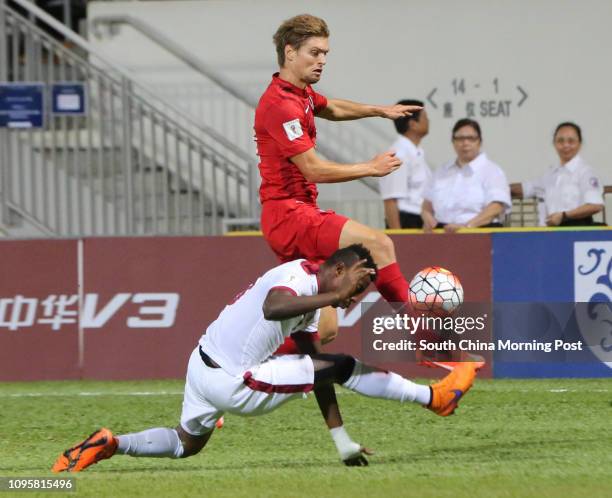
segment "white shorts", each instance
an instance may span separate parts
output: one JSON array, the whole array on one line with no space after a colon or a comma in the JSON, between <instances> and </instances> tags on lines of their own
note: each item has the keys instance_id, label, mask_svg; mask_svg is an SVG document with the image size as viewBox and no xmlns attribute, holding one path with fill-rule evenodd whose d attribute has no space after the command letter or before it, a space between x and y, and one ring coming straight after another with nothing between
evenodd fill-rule
<instances>
[{"instance_id":1,"label":"white shorts","mask_svg":"<svg viewBox=\"0 0 612 498\"><path fill-rule=\"evenodd\" d=\"M246 416L255 416L270 412L289 400L300 398L313 389L314 381L314 365L309 355L292 355L274 356L263 363L240 375L231 375L220 368L211 368L205 365L196 346L192 353L188 365L181 419L181 426L187 432L193 435L199 435L212 431L216 421L225 412Z\"/></svg>"}]
</instances>

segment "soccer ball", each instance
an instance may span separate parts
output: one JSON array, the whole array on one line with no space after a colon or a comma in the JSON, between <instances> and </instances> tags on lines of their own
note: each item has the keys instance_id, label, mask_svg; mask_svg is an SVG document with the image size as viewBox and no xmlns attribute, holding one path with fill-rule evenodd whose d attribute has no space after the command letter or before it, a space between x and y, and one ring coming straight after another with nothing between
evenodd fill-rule
<instances>
[{"instance_id":1,"label":"soccer ball","mask_svg":"<svg viewBox=\"0 0 612 498\"><path fill-rule=\"evenodd\" d=\"M414 310L418 312L422 312L439 316L449 316L463 303L464 293L463 288L458 277L448 270L443 267L426 267L415 275L410 284L409 300Z\"/></svg>"}]
</instances>

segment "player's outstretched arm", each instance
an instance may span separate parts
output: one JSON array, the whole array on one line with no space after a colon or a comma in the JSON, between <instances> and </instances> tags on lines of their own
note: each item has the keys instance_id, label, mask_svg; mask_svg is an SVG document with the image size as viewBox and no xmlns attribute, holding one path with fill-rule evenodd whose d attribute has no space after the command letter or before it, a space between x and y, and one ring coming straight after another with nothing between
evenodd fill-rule
<instances>
[{"instance_id":1,"label":"player's outstretched arm","mask_svg":"<svg viewBox=\"0 0 612 498\"><path fill-rule=\"evenodd\" d=\"M364 280L366 276L370 277L375 274L375 270L365 266L366 260L364 259L347 268L337 290L321 293L315 295L301 296L295 295L291 291L281 287L271 289L268 293L262 307L265 320L282 320L302 315L327 306L347 308L353 301L354 296L365 290Z\"/></svg>"},{"instance_id":2,"label":"player's outstretched arm","mask_svg":"<svg viewBox=\"0 0 612 498\"><path fill-rule=\"evenodd\" d=\"M340 300L340 296L338 292L330 292L309 296L296 296L288 290L281 288L270 289L262 307L265 320L279 321L308 313L327 306L339 306Z\"/></svg>"},{"instance_id":3,"label":"player's outstretched arm","mask_svg":"<svg viewBox=\"0 0 612 498\"><path fill-rule=\"evenodd\" d=\"M378 155L366 163L343 164L327 161L319 157L313 148L308 150L289 159L296 165L307 181L315 183L337 183L350 181L356 179L370 176L377 177L385 176L399 168L402 165L401 160L396 157L394 152L387 152Z\"/></svg>"},{"instance_id":4,"label":"player's outstretched arm","mask_svg":"<svg viewBox=\"0 0 612 498\"><path fill-rule=\"evenodd\" d=\"M347 466L365 466L369 464L365 456L374 454L370 449L366 448L355 442L349 437L344 428L342 419L333 383L318 385L314 390L315 395L320 411L331 434L340 456L340 457ZM291 334L299 350L303 354L313 355L321 352L321 346L320 341L311 341L312 333L303 332Z\"/></svg>"},{"instance_id":5,"label":"player's outstretched arm","mask_svg":"<svg viewBox=\"0 0 612 498\"><path fill-rule=\"evenodd\" d=\"M319 385L314 390L317 401L322 415L327 425L330 430L343 425L343 422L336 396L333 383ZM312 341L313 334L308 332L298 332L291 335L297 346L298 350L301 354L312 355L317 354L321 352L321 344L319 340Z\"/></svg>"},{"instance_id":6,"label":"player's outstretched arm","mask_svg":"<svg viewBox=\"0 0 612 498\"><path fill-rule=\"evenodd\" d=\"M352 120L369 117L381 117L394 120L402 117L409 116L414 112L420 111L423 107L412 105L402 105L398 104L394 105L386 106L363 104L341 99L328 99L327 105L324 109L317 112L317 116L325 119L335 121Z\"/></svg>"}]
</instances>

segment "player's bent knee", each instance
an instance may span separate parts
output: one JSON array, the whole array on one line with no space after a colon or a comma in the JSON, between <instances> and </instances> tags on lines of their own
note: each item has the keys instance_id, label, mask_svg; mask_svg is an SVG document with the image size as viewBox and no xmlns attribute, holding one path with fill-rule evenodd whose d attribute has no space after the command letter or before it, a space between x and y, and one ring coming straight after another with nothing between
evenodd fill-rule
<instances>
[{"instance_id":1,"label":"player's bent knee","mask_svg":"<svg viewBox=\"0 0 612 498\"><path fill-rule=\"evenodd\" d=\"M372 229L364 238L363 243L372 253L375 259L385 258L386 259L394 255L394 244L390 237L381 231Z\"/></svg>"},{"instance_id":2,"label":"player's bent knee","mask_svg":"<svg viewBox=\"0 0 612 498\"><path fill-rule=\"evenodd\" d=\"M394 246L393 242L389 236L381 232L378 232L377 243L380 249L379 250L386 255L390 255L394 253Z\"/></svg>"},{"instance_id":3,"label":"player's bent knee","mask_svg":"<svg viewBox=\"0 0 612 498\"><path fill-rule=\"evenodd\" d=\"M176 429L183 448L183 452L179 458L186 458L197 454L201 451L208 441L213 431L211 431L202 435L193 435L186 432L183 428L179 426Z\"/></svg>"},{"instance_id":4,"label":"player's bent knee","mask_svg":"<svg viewBox=\"0 0 612 498\"><path fill-rule=\"evenodd\" d=\"M315 370L315 384L336 383L343 384L349 379L353 372L355 365L355 359L351 356L343 354L332 354L320 353L312 355L313 363Z\"/></svg>"},{"instance_id":5,"label":"player's bent knee","mask_svg":"<svg viewBox=\"0 0 612 498\"><path fill-rule=\"evenodd\" d=\"M338 360L336 366L337 370L337 374L336 379L339 384L344 384L351 376L354 370L356 362L355 358L349 355L338 355Z\"/></svg>"}]
</instances>

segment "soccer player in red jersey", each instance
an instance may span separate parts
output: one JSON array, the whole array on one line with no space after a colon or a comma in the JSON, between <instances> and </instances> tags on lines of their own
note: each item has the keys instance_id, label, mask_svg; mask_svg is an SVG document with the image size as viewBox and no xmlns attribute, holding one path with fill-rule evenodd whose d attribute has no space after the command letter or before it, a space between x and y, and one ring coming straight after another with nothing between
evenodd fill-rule
<instances>
[{"instance_id":1,"label":"soccer player in red jersey","mask_svg":"<svg viewBox=\"0 0 612 498\"><path fill-rule=\"evenodd\" d=\"M261 228L266 239L281 261L305 258L315 261L323 261L337 249L359 242L369 249L379 270L375 286L388 303L405 303L408 298L408 283L400 271L391 239L382 232L331 211L321 210L317 205L317 183L339 183L370 176L375 177L385 176L399 167L401 162L393 152L385 152L364 163L340 164L322 159L315 151L316 135L315 116L333 121L350 120L368 117L384 117L392 120L420 110L419 106L400 105L384 106L362 104L340 99L329 99L315 92L311 86L320 80L329 50L329 31L324 20L304 13L282 23L273 38L276 48L280 71L273 76L272 81L262 96L256 110L254 127L260 161L259 166L262 179L259 196L262 204ZM337 320L332 309L321 316L327 325L320 328L321 334L333 335L337 329Z\"/></svg>"}]
</instances>

